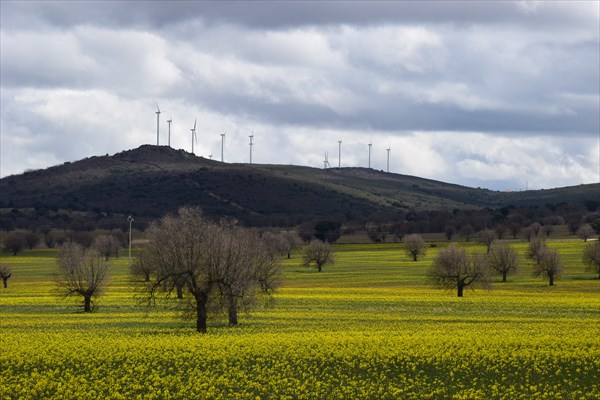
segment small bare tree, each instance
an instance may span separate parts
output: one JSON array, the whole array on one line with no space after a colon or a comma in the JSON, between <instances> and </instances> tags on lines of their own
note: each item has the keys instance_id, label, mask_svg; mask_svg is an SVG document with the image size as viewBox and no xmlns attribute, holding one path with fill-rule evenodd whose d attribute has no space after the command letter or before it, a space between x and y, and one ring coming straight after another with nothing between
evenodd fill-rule
<instances>
[{"instance_id":1,"label":"small bare tree","mask_svg":"<svg viewBox=\"0 0 600 400\"><path fill-rule=\"evenodd\" d=\"M131 272L134 277L142 277L145 282L149 282L151 278L151 274L155 271L154 266L149 258L145 252L140 253L132 262L131 267Z\"/></svg>"},{"instance_id":2,"label":"small bare tree","mask_svg":"<svg viewBox=\"0 0 600 400\"><path fill-rule=\"evenodd\" d=\"M588 224L586 224L577 230L578 237L579 236L585 243L592 236L593 236L595 232L593 228Z\"/></svg>"},{"instance_id":3,"label":"small bare tree","mask_svg":"<svg viewBox=\"0 0 600 400\"><path fill-rule=\"evenodd\" d=\"M488 261L490 268L502 275L502 282L506 282L508 274L515 273L519 267L519 261L517 253L510 246L505 243L495 243L488 254Z\"/></svg>"},{"instance_id":4,"label":"small bare tree","mask_svg":"<svg viewBox=\"0 0 600 400\"><path fill-rule=\"evenodd\" d=\"M8 279L12 276L12 272L10 266L6 264L0 264L0 278L2 278L4 288L6 289L7 287L7 283Z\"/></svg>"},{"instance_id":5,"label":"small bare tree","mask_svg":"<svg viewBox=\"0 0 600 400\"><path fill-rule=\"evenodd\" d=\"M100 295L107 281L109 269L108 264L96 250L92 249L86 251L81 245L72 242L64 245L64 247L60 250L57 263L59 272L57 278L57 282L59 293L66 296L78 295L83 297L84 312L92 312L92 299Z\"/></svg>"},{"instance_id":6,"label":"small bare tree","mask_svg":"<svg viewBox=\"0 0 600 400\"><path fill-rule=\"evenodd\" d=\"M600 241L596 241L592 243L588 243L584 248L583 253L583 261L586 266L586 271L594 272L598 274L600 280Z\"/></svg>"},{"instance_id":7,"label":"small bare tree","mask_svg":"<svg viewBox=\"0 0 600 400\"><path fill-rule=\"evenodd\" d=\"M540 253L542 249L546 248L545 242L538 238L533 238L529 243L526 253L526 256L530 259L534 260L538 265L540 261Z\"/></svg>"},{"instance_id":8,"label":"small bare tree","mask_svg":"<svg viewBox=\"0 0 600 400\"><path fill-rule=\"evenodd\" d=\"M312 241L304 250L303 261L303 265L306 267L310 267L314 264L317 268L320 273L323 266L333 264L334 262L334 253L332 248L329 244L324 242L317 239Z\"/></svg>"},{"instance_id":9,"label":"small bare tree","mask_svg":"<svg viewBox=\"0 0 600 400\"><path fill-rule=\"evenodd\" d=\"M13 232L5 236L3 243L3 250L7 252L12 253L15 257L25 246L25 241L24 237L21 233Z\"/></svg>"},{"instance_id":10,"label":"small bare tree","mask_svg":"<svg viewBox=\"0 0 600 400\"><path fill-rule=\"evenodd\" d=\"M552 286L554 285L554 281L560 276L563 270L561 261L559 255L557 251L544 246L544 247L539 250L537 257L538 257L538 261L533 269L533 273L536 277L541 275L546 274L549 280L549 285Z\"/></svg>"},{"instance_id":11,"label":"small bare tree","mask_svg":"<svg viewBox=\"0 0 600 400\"><path fill-rule=\"evenodd\" d=\"M405 248L408 255L412 257L413 261L418 261L418 256L426 254L426 243L422 236L418 234L411 234L404 237Z\"/></svg>"},{"instance_id":12,"label":"small bare tree","mask_svg":"<svg viewBox=\"0 0 600 400\"><path fill-rule=\"evenodd\" d=\"M479 238L481 242L485 245L487 249L487 253L489 253L493 243L496 241L497 237L496 233L492 230L488 229L484 230L479 232Z\"/></svg>"},{"instance_id":13,"label":"small bare tree","mask_svg":"<svg viewBox=\"0 0 600 400\"><path fill-rule=\"evenodd\" d=\"M112 256L116 258L119 256L120 246L121 248L120 242L112 235L100 235L95 238L93 242L92 247L98 251L105 259L106 262Z\"/></svg>"},{"instance_id":14,"label":"small bare tree","mask_svg":"<svg viewBox=\"0 0 600 400\"><path fill-rule=\"evenodd\" d=\"M440 250L436 257L428 274L429 278L433 281L435 285L445 287L456 287L458 297L463 297L464 288L474 283L478 283L487 284L487 271L485 261L482 256L477 255L469 257L465 249L459 248L453 243L448 247Z\"/></svg>"}]
</instances>

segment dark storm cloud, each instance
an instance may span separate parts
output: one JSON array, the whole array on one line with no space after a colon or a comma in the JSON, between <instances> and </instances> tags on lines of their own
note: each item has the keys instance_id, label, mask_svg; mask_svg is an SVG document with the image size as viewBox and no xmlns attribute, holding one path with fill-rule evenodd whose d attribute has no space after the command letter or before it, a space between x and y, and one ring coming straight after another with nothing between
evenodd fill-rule
<instances>
[{"instance_id":1,"label":"dark storm cloud","mask_svg":"<svg viewBox=\"0 0 600 400\"><path fill-rule=\"evenodd\" d=\"M200 17L208 23L231 23L256 28L279 29L294 26L350 24L355 25L369 25L387 23L444 23L459 24L503 22L519 23L525 21L531 22L530 14L535 13L542 17L534 20L534 24L567 24L582 21L571 14L552 7L542 7L539 1L448 1L444 0L434 1L271 1L174 1L165 2L153 1L53 1L33 2L3 1L3 11L12 14L7 26L46 24L61 26L74 26L82 24L113 26L161 27Z\"/></svg>"}]
</instances>

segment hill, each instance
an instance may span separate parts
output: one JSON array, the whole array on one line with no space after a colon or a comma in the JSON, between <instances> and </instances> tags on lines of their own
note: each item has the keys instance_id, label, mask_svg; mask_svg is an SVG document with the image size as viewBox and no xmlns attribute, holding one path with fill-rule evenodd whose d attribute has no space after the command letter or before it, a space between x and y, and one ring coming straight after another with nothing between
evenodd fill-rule
<instances>
[{"instance_id":1,"label":"hill","mask_svg":"<svg viewBox=\"0 0 600 400\"><path fill-rule=\"evenodd\" d=\"M6 177L0 180L0 208L5 212L28 209L35 210L38 216L62 210L90 213L100 216L131 215L152 219L177 210L181 205L200 205L210 217L231 216L251 225L292 225L321 218L340 218L344 220L356 220L376 214L397 214L409 211L466 209L544 204L597 202L600 196L600 184L583 185L556 189L507 193L466 187L432 180L362 168L340 168L320 169L308 167L285 165L229 164L198 157L185 151L163 146L146 145L117 154L93 157L44 169Z\"/></svg>"}]
</instances>

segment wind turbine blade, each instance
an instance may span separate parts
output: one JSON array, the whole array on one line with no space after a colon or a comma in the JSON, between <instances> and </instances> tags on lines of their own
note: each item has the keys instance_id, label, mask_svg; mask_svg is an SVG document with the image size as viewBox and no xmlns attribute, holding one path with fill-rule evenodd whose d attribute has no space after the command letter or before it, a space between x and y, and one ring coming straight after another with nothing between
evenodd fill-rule
<instances>
[{"instance_id":1,"label":"wind turbine blade","mask_svg":"<svg viewBox=\"0 0 600 400\"><path fill-rule=\"evenodd\" d=\"M195 119L194 126L193 130L194 129L195 130L196 129L196 125L197 119Z\"/></svg>"}]
</instances>

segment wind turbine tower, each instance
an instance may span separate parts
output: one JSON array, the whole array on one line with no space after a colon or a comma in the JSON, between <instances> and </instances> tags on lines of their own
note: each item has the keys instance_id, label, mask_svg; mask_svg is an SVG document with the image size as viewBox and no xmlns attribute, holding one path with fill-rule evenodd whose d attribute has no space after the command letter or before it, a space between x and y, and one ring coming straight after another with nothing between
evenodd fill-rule
<instances>
[{"instance_id":1,"label":"wind turbine tower","mask_svg":"<svg viewBox=\"0 0 600 400\"><path fill-rule=\"evenodd\" d=\"M197 142L196 129L196 124L197 120L195 118L194 126L191 130L192 149L192 154L194 154L194 142L198 143Z\"/></svg>"},{"instance_id":2,"label":"wind turbine tower","mask_svg":"<svg viewBox=\"0 0 600 400\"><path fill-rule=\"evenodd\" d=\"M250 150L250 154L249 161L251 165L252 163L252 156L253 140L254 136L252 131L252 134L249 136L250 140L249 144Z\"/></svg>"},{"instance_id":3,"label":"wind turbine tower","mask_svg":"<svg viewBox=\"0 0 600 400\"><path fill-rule=\"evenodd\" d=\"M371 166L371 151L372 143L368 143L368 167L370 170Z\"/></svg>"},{"instance_id":4,"label":"wind turbine tower","mask_svg":"<svg viewBox=\"0 0 600 400\"><path fill-rule=\"evenodd\" d=\"M171 116L169 120L167 120L168 126L168 144L169 148L171 146L170 143L170 138L171 128L172 118Z\"/></svg>"},{"instance_id":5,"label":"wind turbine tower","mask_svg":"<svg viewBox=\"0 0 600 400\"><path fill-rule=\"evenodd\" d=\"M159 144L159 124L160 114L161 112L157 103L155 103L157 107L157 111L155 112L157 116L157 147Z\"/></svg>"},{"instance_id":6,"label":"wind turbine tower","mask_svg":"<svg viewBox=\"0 0 600 400\"><path fill-rule=\"evenodd\" d=\"M339 147L338 156L338 168L342 167L341 166L341 148L342 142L340 139L338 142Z\"/></svg>"},{"instance_id":7,"label":"wind turbine tower","mask_svg":"<svg viewBox=\"0 0 600 400\"><path fill-rule=\"evenodd\" d=\"M387 153L387 171L389 174L389 164L390 152L391 148L389 147L386 149Z\"/></svg>"},{"instance_id":8,"label":"wind turbine tower","mask_svg":"<svg viewBox=\"0 0 600 400\"><path fill-rule=\"evenodd\" d=\"M220 134L222 140L221 147L221 162L224 162L224 140L226 133L226 131L223 132L225 133Z\"/></svg>"}]
</instances>

